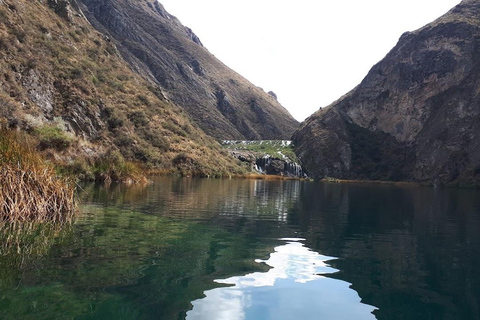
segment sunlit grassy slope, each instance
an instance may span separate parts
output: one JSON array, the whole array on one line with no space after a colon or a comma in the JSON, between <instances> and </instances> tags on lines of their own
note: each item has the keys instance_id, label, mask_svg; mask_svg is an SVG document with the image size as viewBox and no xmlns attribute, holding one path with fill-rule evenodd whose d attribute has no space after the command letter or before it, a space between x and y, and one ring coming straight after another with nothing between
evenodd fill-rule
<instances>
[{"instance_id":1,"label":"sunlit grassy slope","mask_svg":"<svg viewBox=\"0 0 480 320\"><path fill-rule=\"evenodd\" d=\"M109 38L93 29L81 12L64 1L58 1L59 6L49 8L49 1L1 0L0 5L0 115L8 127L22 130L29 133L36 143L36 148L56 164L67 168L82 177L89 178L101 175L99 163L109 162L113 158L121 164L127 162L139 163L148 169L155 169L162 172L204 176L223 176L243 172L242 168L223 151L219 144L198 128L181 109L165 99L160 88L149 85L128 67Z\"/></svg>"}]
</instances>

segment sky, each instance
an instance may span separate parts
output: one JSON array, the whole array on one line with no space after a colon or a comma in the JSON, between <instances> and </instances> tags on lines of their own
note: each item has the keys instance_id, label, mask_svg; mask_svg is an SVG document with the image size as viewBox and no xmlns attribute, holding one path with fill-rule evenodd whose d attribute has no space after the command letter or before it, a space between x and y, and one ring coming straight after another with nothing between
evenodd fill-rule
<instances>
[{"instance_id":1,"label":"sky","mask_svg":"<svg viewBox=\"0 0 480 320\"><path fill-rule=\"evenodd\" d=\"M208 50L228 66L267 92L272 91L278 96L278 100L297 120L302 121L320 108L327 106L358 85L372 66L381 60L395 45L403 32L416 30L439 17L458 4L461 0L341 0L294 0L160 0L168 12L174 15L185 25L191 28Z\"/></svg>"}]
</instances>

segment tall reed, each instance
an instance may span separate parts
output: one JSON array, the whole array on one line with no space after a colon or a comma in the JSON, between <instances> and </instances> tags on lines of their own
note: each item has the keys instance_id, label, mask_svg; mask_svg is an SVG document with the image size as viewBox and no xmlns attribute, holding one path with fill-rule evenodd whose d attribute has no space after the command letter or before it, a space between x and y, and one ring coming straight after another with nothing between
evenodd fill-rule
<instances>
[{"instance_id":1,"label":"tall reed","mask_svg":"<svg viewBox=\"0 0 480 320\"><path fill-rule=\"evenodd\" d=\"M0 129L0 220L8 222L19 222L30 221L62 223L71 221L75 210L74 183L70 179L63 177L58 177L53 166L45 162L36 152L26 136L4 129Z\"/></svg>"}]
</instances>

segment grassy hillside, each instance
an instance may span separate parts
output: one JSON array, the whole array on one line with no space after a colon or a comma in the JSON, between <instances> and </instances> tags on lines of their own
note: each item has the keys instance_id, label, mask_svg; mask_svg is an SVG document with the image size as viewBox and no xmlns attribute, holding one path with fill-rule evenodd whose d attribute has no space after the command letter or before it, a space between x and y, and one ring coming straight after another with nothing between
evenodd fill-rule
<instances>
[{"instance_id":1,"label":"grassy hillside","mask_svg":"<svg viewBox=\"0 0 480 320\"><path fill-rule=\"evenodd\" d=\"M149 85L125 64L111 40L94 30L79 10L66 1L0 0L0 117L6 126L26 131L33 137L38 151L43 153L52 161L86 178L99 177L114 166L121 167L130 162L141 163L148 168L187 175L218 176L241 172L242 168L221 149L220 145L192 123L182 110L165 99L160 89Z\"/></svg>"}]
</instances>

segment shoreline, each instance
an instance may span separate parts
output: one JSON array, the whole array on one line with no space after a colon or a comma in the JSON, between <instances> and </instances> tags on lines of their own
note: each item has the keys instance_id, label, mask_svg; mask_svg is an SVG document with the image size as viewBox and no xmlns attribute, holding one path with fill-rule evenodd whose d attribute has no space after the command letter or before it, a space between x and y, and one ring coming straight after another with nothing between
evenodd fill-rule
<instances>
[{"instance_id":1,"label":"shoreline","mask_svg":"<svg viewBox=\"0 0 480 320\"><path fill-rule=\"evenodd\" d=\"M362 180L342 179L330 178L326 177L316 181L333 183L354 184L380 184L384 185L415 186L431 186L432 188L432 185L427 184L418 182L404 181L393 181L371 180Z\"/></svg>"}]
</instances>

